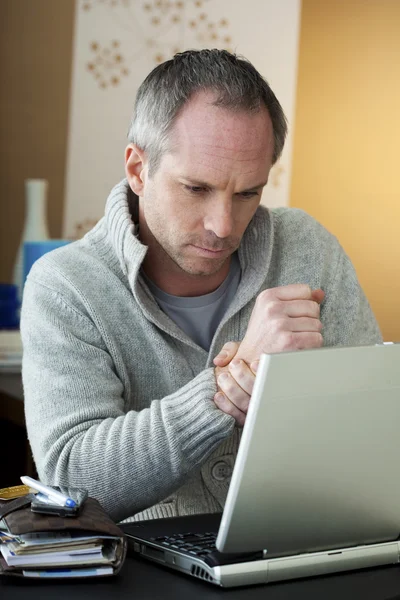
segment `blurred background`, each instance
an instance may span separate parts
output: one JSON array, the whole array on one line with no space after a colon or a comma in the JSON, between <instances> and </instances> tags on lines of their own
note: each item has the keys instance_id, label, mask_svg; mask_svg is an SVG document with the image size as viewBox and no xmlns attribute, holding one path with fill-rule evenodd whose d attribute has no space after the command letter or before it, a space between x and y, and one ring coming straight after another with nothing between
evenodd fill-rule
<instances>
[{"instance_id":1,"label":"blurred background","mask_svg":"<svg viewBox=\"0 0 400 600\"><path fill-rule=\"evenodd\" d=\"M400 124L400 0L248 0L244 3L228 0L0 0L0 282L10 282L25 218L25 178L42 178L48 180L47 222L51 238L80 238L102 215L106 197L113 185L123 177L123 153L136 89L149 70L178 51L194 47L220 47L235 51L249 58L268 80L283 105L289 120L290 136L280 163L275 168L262 202L269 206L288 205L305 209L337 236L352 260L386 339L400 341L399 299L400 295L400 204L399 156ZM18 409L0 396L0 418ZM13 421L22 420L21 406Z\"/></svg>"}]
</instances>

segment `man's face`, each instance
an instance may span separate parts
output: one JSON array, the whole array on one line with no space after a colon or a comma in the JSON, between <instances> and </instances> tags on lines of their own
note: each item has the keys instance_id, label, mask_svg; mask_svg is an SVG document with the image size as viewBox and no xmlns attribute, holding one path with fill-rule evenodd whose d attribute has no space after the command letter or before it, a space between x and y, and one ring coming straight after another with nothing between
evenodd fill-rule
<instances>
[{"instance_id":1,"label":"man's face","mask_svg":"<svg viewBox=\"0 0 400 600\"><path fill-rule=\"evenodd\" d=\"M194 96L183 109L176 121L171 134L171 150L162 157L159 167L152 177L148 177L148 165L144 165L142 173L143 187L140 197L140 236L142 241L149 246L148 263L152 262L151 274L158 262L161 268L196 277L226 275L231 254L238 248L242 237L260 201L263 187L267 181L272 162L273 146L273 129L268 112L265 108L254 114L232 111L212 105L214 94L202 92Z\"/></svg>"}]
</instances>

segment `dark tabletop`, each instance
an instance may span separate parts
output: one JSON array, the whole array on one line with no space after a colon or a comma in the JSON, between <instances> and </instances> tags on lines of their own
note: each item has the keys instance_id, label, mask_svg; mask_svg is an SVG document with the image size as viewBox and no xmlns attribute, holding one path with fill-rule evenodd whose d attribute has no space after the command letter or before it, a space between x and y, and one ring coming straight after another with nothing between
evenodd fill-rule
<instances>
[{"instance_id":1,"label":"dark tabletop","mask_svg":"<svg viewBox=\"0 0 400 600\"><path fill-rule=\"evenodd\" d=\"M100 579L90 579L83 581L30 581L13 577L0 576L0 600L78 600L100 600L113 598L135 600L187 599L194 600L259 600L303 600L376 600L400 599L400 566L372 569L338 575L304 579L290 582L231 589L222 589L212 585L147 562L142 559L128 556L119 576Z\"/></svg>"}]
</instances>

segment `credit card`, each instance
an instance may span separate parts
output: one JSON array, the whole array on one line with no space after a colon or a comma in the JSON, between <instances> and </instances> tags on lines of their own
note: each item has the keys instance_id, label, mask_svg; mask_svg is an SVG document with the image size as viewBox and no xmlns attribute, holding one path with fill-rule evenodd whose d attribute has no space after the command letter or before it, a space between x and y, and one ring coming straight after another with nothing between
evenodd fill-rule
<instances>
[{"instance_id":1,"label":"credit card","mask_svg":"<svg viewBox=\"0 0 400 600\"><path fill-rule=\"evenodd\" d=\"M30 492L30 488L25 485L19 485L0 489L0 500L9 500L24 496Z\"/></svg>"}]
</instances>

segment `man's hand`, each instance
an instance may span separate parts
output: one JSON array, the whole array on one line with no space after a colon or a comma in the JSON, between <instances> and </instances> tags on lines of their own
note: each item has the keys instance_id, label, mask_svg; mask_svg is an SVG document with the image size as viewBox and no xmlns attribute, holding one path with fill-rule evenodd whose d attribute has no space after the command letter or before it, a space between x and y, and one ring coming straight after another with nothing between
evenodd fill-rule
<instances>
[{"instance_id":1,"label":"man's hand","mask_svg":"<svg viewBox=\"0 0 400 600\"><path fill-rule=\"evenodd\" d=\"M320 307L325 295L321 289L313 290L307 285L295 284L262 291L257 298L244 339L240 344L236 342L228 342L214 359L216 377L219 389L213 400L222 411L233 416L239 426L243 426L245 421L259 360L261 354L320 347L323 343L321 332Z\"/></svg>"},{"instance_id":2,"label":"man's hand","mask_svg":"<svg viewBox=\"0 0 400 600\"><path fill-rule=\"evenodd\" d=\"M264 290L257 298L245 336L240 345L236 354L236 359L240 358L249 364L259 359L262 353L275 353L294 350L317 348L323 346L322 329L322 324L320 320L320 305L325 295L322 290L312 290L308 285L298 284L291 285Z\"/></svg>"},{"instance_id":3,"label":"man's hand","mask_svg":"<svg viewBox=\"0 0 400 600\"><path fill-rule=\"evenodd\" d=\"M255 379L255 372L258 365L258 361L254 362L250 367L242 360L237 360L234 358L240 345L238 342L227 342L223 347L218 355L214 358L215 370L215 374L219 390L214 397L214 401L217 407L224 412L234 417L238 425L243 427L247 410Z\"/></svg>"}]
</instances>

